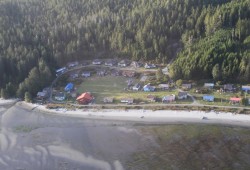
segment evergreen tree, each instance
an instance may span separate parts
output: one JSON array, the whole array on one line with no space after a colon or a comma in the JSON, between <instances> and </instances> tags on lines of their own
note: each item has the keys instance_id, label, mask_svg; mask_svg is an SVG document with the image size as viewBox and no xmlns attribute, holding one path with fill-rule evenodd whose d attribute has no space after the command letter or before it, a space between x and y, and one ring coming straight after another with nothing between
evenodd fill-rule
<instances>
[{"instance_id":1,"label":"evergreen tree","mask_svg":"<svg viewBox=\"0 0 250 170\"><path fill-rule=\"evenodd\" d=\"M24 100L29 103L33 102L32 101L32 97L30 93L29 92L25 92Z\"/></svg>"}]
</instances>

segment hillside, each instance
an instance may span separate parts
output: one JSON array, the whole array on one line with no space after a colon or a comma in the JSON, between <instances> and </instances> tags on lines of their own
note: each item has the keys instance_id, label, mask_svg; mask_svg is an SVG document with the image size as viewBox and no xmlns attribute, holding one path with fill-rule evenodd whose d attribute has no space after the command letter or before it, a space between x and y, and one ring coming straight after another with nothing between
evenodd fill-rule
<instances>
[{"instance_id":1,"label":"hillside","mask_svg":"<svg viewBox=\"0 0 250 170\"><path fill-rule=\"evenodd\" d=\"M175 57L176 52L183 49L174 63L171 72L174 79L212 78L225 81L235 80L239 77L236 81L249 81L250 74L249 45L250 4L248 0L224 0L220 1L194 0L125 0L121 1L113 0L41 0L2 0L0 4L0 72L0 83L2 97L16 96L23 97L26 90L33 95L52 80L54 69L70 61L95 58L120 57L128 57L134 60L143 60L161 63L166 63Z\"/></svg>"}]
</instances>

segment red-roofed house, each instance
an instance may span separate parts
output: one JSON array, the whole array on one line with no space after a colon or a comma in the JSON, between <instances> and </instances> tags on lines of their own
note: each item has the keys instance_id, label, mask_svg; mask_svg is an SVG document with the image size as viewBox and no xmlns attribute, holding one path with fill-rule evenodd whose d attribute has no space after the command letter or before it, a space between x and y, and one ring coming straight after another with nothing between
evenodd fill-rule
<instances>
[{"instance_id":1,"label":"red-roofed house","mask_svg":"<svg viewBox=\"0 0 250 170\"><path fill-rule=\"evenodd\" d=\"M231 98L230 99L230 103L234 104L237 103L241 103L239 102L243 99L237 97L233 97Z\"/></svg>"},{"instance_id":2,"label":"red-roofed house","mask_svg":"<svg viewBox=\"0 0 250 170\"><path fill-rule=\"evenodd\" d=\"M88 93L83 93L79 96L77 97L76 101L80 104L86 104L90 103L93 99L93 97L90 93L86 92Z\"/></svg>"}]
</instances>

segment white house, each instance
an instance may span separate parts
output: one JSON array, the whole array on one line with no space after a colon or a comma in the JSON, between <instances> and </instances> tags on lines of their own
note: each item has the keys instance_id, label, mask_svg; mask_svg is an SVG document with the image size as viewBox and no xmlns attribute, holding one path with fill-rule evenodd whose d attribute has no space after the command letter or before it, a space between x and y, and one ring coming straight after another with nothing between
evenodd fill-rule
<instances>
[{"instance_id":1,"label":"white house","mask_svg":"<svg viewBox=\"0 0 250 170\"><path fill-rule=\"evenodd\" d=\"M205 83L204 86L206 88L212 88L210 89L214 88L214 83Z\"/></svg>"},{"instance_id":2,"label":"white house","mask_svg":"<svg viewBox=\"0 0 250 170\"><path fill-rule=\"evenodd\" d=\"M65 97L65 93L61 92L59 94L58 92L55 96L55 100L61 101L65 100L66 96Z\"/></svg>"},{"instance_id":3,"label":"white house","mask_svg":"<svg viewBox=\"0 0 250 170\"><path fill-rule=\"evenodd\" d=\"M150 64L146 63L144 67L144 68L148 69L152 69L157 67L156 66L155 64Z\"/></svg>"},{"instance_id":4,"label":"white house","mask_svg":"<svg viewBox=\"0 0 250 170\"><path fill-rule=\"evenodd\" d=\"M103 62L99 59L96 59L92 61L92 64L95 65L101 65L102 63Z\"/></svg>"},{"instance_id":5,"label":"white house","mask_svg":"<svg viewBox=\"0 0 250 170\"><path fill-rule=\"evenodd\" d=\"M79 62L77 61L73 62L71 62L67 64L69 68L70 67L75 67L79 65Z\"/></svg>"},{"instance_id":6,"label":"white house","mask_svg":"<svg viewBox=\"0 0 250 170\"><path fill-rule=\"evenodd\" d=\"M159 84L158 87L162 90L168 90L169 88L169 84Z\"/></svg>"},{"instance_id":7,"label":"white house","mask_svg":"<svg viewBox=\"0 0 250 170\"><path fill-rule=\"evenodd\" d=\"M118 64L119 67L127 67L130 63L130 61L128 60L121 60Z\"/></svg>"},{"instance_id":8,"label":"white house","mask_svg":"<svg viewBox=\"0 0 250 170\"><path fill-rule=\"evenodd\" d=\"M67 71L67 68L65 67L63 67L56 70L56 76L58 76L62 74Z\"/></svg>"},{"instance_id":9,"label":"white house","mask_svg":"<svg viewBox=\"0 0 250 170\"><path fill-rule=\"evenodd\" d=\"M123 98L122 100L121 98L121 103L125 103L132 104L134 100L132 99L134 98Z\"/></svg>"},{"instance_id":10,"label":"white house","mask_svg":"<svg viewBox=\"0 0 250 170\"><path fill-rule=\"evenodd\" d=\"M141 87L142 86L138 83L134 85L132 89L135 91L139 91Z\"/></svg>"}]
</instances>

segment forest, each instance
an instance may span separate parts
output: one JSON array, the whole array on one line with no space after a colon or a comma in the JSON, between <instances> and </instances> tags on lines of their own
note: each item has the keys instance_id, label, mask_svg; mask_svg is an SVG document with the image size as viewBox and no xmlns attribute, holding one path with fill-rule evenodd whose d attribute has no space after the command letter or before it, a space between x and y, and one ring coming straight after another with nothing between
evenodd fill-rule
<instances>
[{"instance_id":1,"label":"forest","mask_svg":"<svg viewBox=\"0 0 250 170\"><path fill-rule=\"evenodd\" d=\"M26 92L33 96L55 78L55 69L71 61L96 58L125 57L135 60L142 60L155 63L167 63L172 62L170 71L172 79L214 79L214 81L246 83L250 81L250 0L244 0L128 0L0 0L0 79L1 97L6 98L16 96L22 98Z\"/></svg>"}]
</instances>

